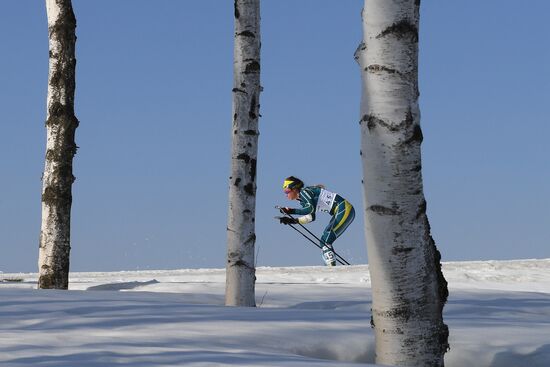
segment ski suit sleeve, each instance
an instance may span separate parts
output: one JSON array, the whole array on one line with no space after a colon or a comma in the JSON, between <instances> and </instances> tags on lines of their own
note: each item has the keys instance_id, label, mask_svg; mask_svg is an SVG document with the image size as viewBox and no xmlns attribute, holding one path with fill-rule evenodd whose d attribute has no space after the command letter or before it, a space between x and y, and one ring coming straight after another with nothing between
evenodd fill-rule
<instances>
[{"instance_id":1,"label":"ski suit sleeve","mask_svg":"<svg viewBox=\"0 0 550 367\"><path fill-rule=\"evenodd\" d=\"M300 224L305 224L311 222L315 220L315 210L316 206L314 202L314 197L306 188L300 191L299 201L303 208L294 208L290 209L290 214L296 214L302 216L298 219Z\"/></svg>"}]
</instances>

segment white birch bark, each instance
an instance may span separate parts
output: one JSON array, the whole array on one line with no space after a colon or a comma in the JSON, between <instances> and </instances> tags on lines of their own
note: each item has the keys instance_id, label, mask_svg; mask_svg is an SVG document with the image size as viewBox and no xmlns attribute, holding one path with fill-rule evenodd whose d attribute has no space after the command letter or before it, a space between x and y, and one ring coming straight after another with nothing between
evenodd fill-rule
<instances>
[{"instance_id":1,"label":"white birch bark","mask_svg":"<svg viewBox=\"0 0 550 367\"><path fill-rule=\"evenodd\" d=\"M72 199L71 189L74 178L72 171L72 161L77 149L75 142L75 131L78 125L78 121L74 114L75 70L76 64L75 52L76 34L75 36L76 20L70 0L46 0L49 40L49 69L47 103L47 118L46 122L47 136L45 166L42 181L42 217L39 250L39 288L68 289L70 242L70 219Z\"/></svg>"},{"instance_id":2,"label":"white birch bark","mask_svg":"<svg viewBox=\"0 0 550 367\"><path fill-rule=\"evenodd\" d=\"M229 306L255 306L255 238L256 166L257 158L259 106L260 82L260 0L235 0L235 27L233 105L232 145L231 174L229 181L229 206L227 236L226 293L225 304Z\"/></svg>"},{"instance_id":3,"label":"white birch bark","mask_svg":"<svg viewBox=\"0 0 550 367\"><path fill-rule=\"evenodd\" d=\"M446 282L441 272L440 255L431 236L423 190L420 147L423 138L420 126L418 79L418 54L419 0L365 0L363 15L364 40L355 53L360 66L362 79L361 120L361 152L362 156L366 238L373 293L372 318L376 344L376 363L403 366L443 366L445 353L448 347L448 327L443 323L442 310L448 294Z\"/></svg>"}]
</instances>

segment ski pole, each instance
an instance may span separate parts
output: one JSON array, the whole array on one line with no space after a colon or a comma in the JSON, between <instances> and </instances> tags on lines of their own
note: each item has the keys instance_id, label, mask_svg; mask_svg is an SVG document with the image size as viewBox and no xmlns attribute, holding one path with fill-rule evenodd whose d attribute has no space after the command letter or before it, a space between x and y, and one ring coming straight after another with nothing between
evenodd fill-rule
<instances>
[{"instance_id":1,"label":"ski pole","mask_svg":"<svg viewBox=\"0 0 550 367\"><path fill-rule=\"evenodd\" d=\"M300 223L297 224L304 229L308 233L321 243L327 245L324 241L320 239L303 225ZM351 264L341 256L334 251L334 249L333 248L333 252L337 258L341 259L346 265L351 265ZM291 215L283 211L282 207L278 206L275 207L283 214L289 217L294 219L295 218ZM309 240L313 242L311 239ZM318 246L321 248L323 247Z\"/></svg>"},{"instance_id":2,"label":"ski pole","mask_svg":"<svg viewBox=\"0 0 550 367\"><path fill-rule=\"evenodd\" d=\"M322 246L317 243L310 238L293 225L292 224L288 224L290 227L299 233L304 237L311 242L320 249L322 249ZM337 261L342 265L350 265L350 264L341 260L339 259L341 258L336 257L336 261ZM281 217L276 217L276 219L279 219Z\"/></svg>"},{"instance_id":3,"label":"ski pole","mask_svg":"<svg viewBox=\"0 0 550 367\"><path fill-rule=\"evenodd\" d=\"M332 249L333 253L335 254L336 258L341 264L350 265L352 265L350 263ZM300 226L318 241L321 243L326 245L326 243L320 239L303 225L300 223L296 223ZM298 229L291 225L291 227L297 231L321 249L322 249L322 246L321 246L316 243L310 238L298 230ZM274 207L277 209L283 214L289 217L294 219L295 218L291 215L283 211L282 207L278 206Z\"/></svg>"},{"instance_id":4,"label":"ski pole","mask_svg":"<svg viewBox=\"0 0 550 367\"><path fill-rule=\"evenodd\" d=\"M303 233L297 228L294 225L290 224L288 225L291 227L315 245L320 249L322 250L323 249L322 246L317 243ZM349 263L335 252L334 253L334 249L332 250L336 257L335 260L342 265L350 265Z\"/></svg>"}]
</instances>

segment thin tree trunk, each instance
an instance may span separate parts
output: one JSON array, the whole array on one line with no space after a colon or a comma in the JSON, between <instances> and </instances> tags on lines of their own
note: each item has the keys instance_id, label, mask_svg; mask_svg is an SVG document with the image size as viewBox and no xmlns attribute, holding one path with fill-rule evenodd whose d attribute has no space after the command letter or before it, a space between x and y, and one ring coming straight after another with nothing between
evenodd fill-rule
<instances>
[{"instance_id":1,"label":"thin tree trunk","mask_svg":"<svg viewBox=\"0 0 550 367\"><path fill-rule=\"evenodd\" d=\"M227 237L226 292L225 303L229 306L255 306L255 274L254 253L256 236L255 231L256 173L258 134L260 79L260 0L235 0L235 12L234 74L233 95L232 156L229 189L229 207Z\"/></svg>"},{"instance_id":2,"label":"thin tree trunk","mask_svg":"<svg viewBox=\"0 0 550 367\"><path fill-rule=\"evenodd\" d=\"M77 149L75 142L75 131L78 125L78 121L74 113L75 71L76 63L75 52L76 34L75 36L76 20L70 0L46 0L49 40L49 72L46 127L47 131L47 141L42 193L42 218L39 251L39 288L68 289L70 242L70 226L72 197L71 188L75 179L72 172L72 161Z\"/></svg>"},{"instance_id":3,"label":"thin tree trunk","mask_svg":"<svg viewBox=\"0 0 550 367\"><path fill-rule=\"evenodd\" d=\"M361 69L363 92L361 102L361 150L364 179L365 225L368 255L373 291L372 316L376 345L376 363L403 366L443 366L445 353L448 347L448 328L443 322L442 311L448 295L447 284L441 271L440 256L431 235L426 210L421 171L421 143L423 139L420 123L418 80L418 54L419 0L365 0L363 15L364 40L357 50L356 57Z\"/></svg>"}]
</instances>

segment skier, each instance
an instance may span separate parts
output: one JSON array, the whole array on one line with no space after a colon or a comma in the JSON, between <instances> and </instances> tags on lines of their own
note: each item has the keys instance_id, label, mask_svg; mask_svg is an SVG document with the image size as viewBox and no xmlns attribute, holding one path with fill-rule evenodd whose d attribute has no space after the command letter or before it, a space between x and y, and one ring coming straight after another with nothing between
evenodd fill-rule
<instances>
[{"instance_id":1,"label":"skier","mask_svg":"<svg viewBox=\"0 0 550 367\"><path fill-rule=\"evenodd\" d=\"M339 195L325 189L323 185L310 186L304 187L304 182L293 176L285 178L283 185L283 189L289 200L298 200L303 208L294 208L284 207L280 209L285 213L301 215L299 218L285 217L279 218L281 224L306 224L315 220L315 211L328 213L332 216L331 220L325 229L321 238L320 244L323 252L322 256L324 261L327 266L336 266L336 259L333 250L333 242L344 232L354 219L355 213L353 206L345 199Z\"/></svg>"}]
</instances>

